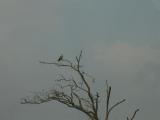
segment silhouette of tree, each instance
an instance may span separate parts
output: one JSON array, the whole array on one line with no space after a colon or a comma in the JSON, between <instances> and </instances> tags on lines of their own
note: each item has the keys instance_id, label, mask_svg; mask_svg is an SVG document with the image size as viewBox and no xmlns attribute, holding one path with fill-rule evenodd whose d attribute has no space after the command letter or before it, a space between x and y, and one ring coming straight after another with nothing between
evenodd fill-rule
<instances>
[{"instance_id":1,"label":"silhouette of tree","mask_svg":"<svg viewBox=\"0 0 160 120\"><path fill-rule=\"evenodd\" d=\"M45 64L52 64L60 68L67 68L67 70L72 70L77 76L75 79L72 75L72 78L68 78L61 74L60 78L56 79L57 85L58 88L54 88L50 90L44 91L39 92L32 96L23 98L22 97L21 104L40 104L51 101L56 101L69 107L80 111L88 116L90 120L100 120L99 117L98 113L99 109L99 105L100 101L99 102L100 95L98 91L97 92L93 92L92 87L89 83L89 80L95 81L93 80L95 79L83 70L82 69L81 61L82 55L82 50L79 55L75 57L76 62L75 63L67 59L64 59L62 54L56 62L52 62L40 61L40 63ZM126 101L127 100L123 99L112 105L110 105L111 89L111 88L106 79L106 99L104 108L105 110L105 120L109 120L109 116L112 111L119 105ZM136 109L131 117L127 117L126 120L132 120L134 119L136 114L139 110L140 109Z\"/></svg>"}]
</instances>

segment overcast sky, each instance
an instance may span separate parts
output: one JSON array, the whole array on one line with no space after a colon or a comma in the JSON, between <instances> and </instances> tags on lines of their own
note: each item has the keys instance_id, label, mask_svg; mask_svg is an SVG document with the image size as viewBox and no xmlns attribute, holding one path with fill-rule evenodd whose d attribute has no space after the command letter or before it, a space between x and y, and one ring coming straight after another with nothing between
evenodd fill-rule
<instances>
[{"instance_id":1,"label":"overcast sky","mask_svg":"<svg viewBox=\"0 0 160 120\"><path fill-rule=\"evenodd\" d=\"M141 110L136 116L136 120L155 120L159 119L160 97L160 0L76 0L1 0L0 3L0 107L0 119L4 120L81 120L86 117L78 111L74 111L62 105L52 102L40 105L21 105L19 102L22 97L26 96L32 91L37 91L51 87L54 79L56 78L57 70L55 67L44 65L38 63L39 60L56 60L61 53L66 57L70 59L79 53L81 49L84 50L83 61L85 67L96 79L97 88L102 88L106 78L113 87L113 101L126 98L127 102L118 108L113 114L112 119L115 120L125 119L126 116L131 114L138 106Z\"/></svg>"}]
</instances>

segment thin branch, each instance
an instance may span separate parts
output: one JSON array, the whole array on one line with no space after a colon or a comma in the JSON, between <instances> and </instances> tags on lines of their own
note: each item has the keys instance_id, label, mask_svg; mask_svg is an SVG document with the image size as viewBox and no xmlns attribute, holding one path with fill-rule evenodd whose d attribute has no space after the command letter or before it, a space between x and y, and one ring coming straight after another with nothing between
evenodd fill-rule
<instances>
[{"instance_id":1,"label":"thin branch","mask_svg":"<svg viewBox=\"0 0 160 120\"><path fill-rule=\"evenodd\" d=\"M125 99L124 99L120 101L115 104L110 108L108 112L110 113L113 109L122 103L126 101Z\"/></svg>"},{"instance_id":2,"label":"thin branch","mask_svg":"<svg viewBox=\"0 0 160 120\"><path fill-rule=\"evenodd\" d=\"M96 100L96 112L98 112L99 106L98 101L99 103L99 93L97 91Z\"/></svg>"},{"instance_id":3,"label":"thin branch","mask_svg":"<svg viewBox=\"0 0 160 120\"><path fill-rule=\"evenodd\" d=\"M106 108L108 113L109 109L109 105L111 92L111 86L109 86L109 88L107 90L107 107Z\"/></svg>"},{"instance_id":4,"label":"thin branch","mask_svg":"<svg viewBox=\"0 0 160 120\"><path fill-rule=\"evenodd\" d=\"M139 110L140 109L136 109L133 114L133 116L129 119L132 120L136 117L135 116Z\"/></svg>"},{"instance_id":5,"label":"thin branch","mask_svg":"<svg viewBox=\"0 0 160 120\"><path fill-rule=\"evenodd\" d=\"M109 116L109 106L110 100L111 90L111 86L108 86L107 80L106 82L107 87L106 94L107 92L106 105L106 113L105 120L108 120Z\"/></svg>"},{"instance_id":6,"label":"thin branch","mask_svg":"<svg viewBox=\"0 0 160 120\"><path fill-rule=\"evenodd\" d=\"M106 113L105 120L108 120L110 112L116 107L122 103L125 102L125 99L122 100L113 105L109 108L110 101L111 93L111 86L109 86L107 80L106 81L106 89L107 87L106 91L107 95L106 102Z\"/></svg>"}]
</instances>

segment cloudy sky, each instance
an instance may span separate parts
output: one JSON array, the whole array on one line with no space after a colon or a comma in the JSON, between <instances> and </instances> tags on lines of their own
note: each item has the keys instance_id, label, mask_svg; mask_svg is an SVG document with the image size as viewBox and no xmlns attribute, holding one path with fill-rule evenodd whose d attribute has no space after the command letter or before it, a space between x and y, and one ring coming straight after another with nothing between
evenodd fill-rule
<instances>
[{"instance_id":1,"label":"cloudy sky","mask_svg":"<svg viewBox=\"0 0 160 120\"><path fill-rule=\"evenodd\" d=\"M160 98L160 0L76 0L1 0L0 3L0 97L0 119L4 120L80 120L85 119L85 116L77 111L74 111L62 105L52 102L40 105L21 105L19 102L21 98L27 95L32 91L36 91L50 87L56 77L57 70L55 67L42 65L37 62L40 60L55 60L62 52L66 58L70 59L79 53L82 48L84 50L83 61L85 67L96 79L97 88L102 88L106 78L112 86L113 84L113 93L112 97L114 102L115 101L122 98L126 98L127 102L113 113L112 118L113 120L124 119L128 114L130 115L138 106L141 110L136 117L137 120L156 120L159 118Z\"/></svg>"}]
</instances>

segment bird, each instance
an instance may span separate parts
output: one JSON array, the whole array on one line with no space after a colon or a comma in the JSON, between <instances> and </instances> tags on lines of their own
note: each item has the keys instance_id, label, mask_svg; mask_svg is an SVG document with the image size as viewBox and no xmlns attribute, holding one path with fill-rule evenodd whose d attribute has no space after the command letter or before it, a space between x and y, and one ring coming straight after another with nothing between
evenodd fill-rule
<instances>
[{"instance_id":1,"label":"bird","mask_svg":"<svg viewBox=\"0 0 160 120\"><path fill-rule=\"evenodd\" d=\"M57 61L59 62L60 61L63 59L63 54L61 54Z\"/></svg>"}]
</instances>

